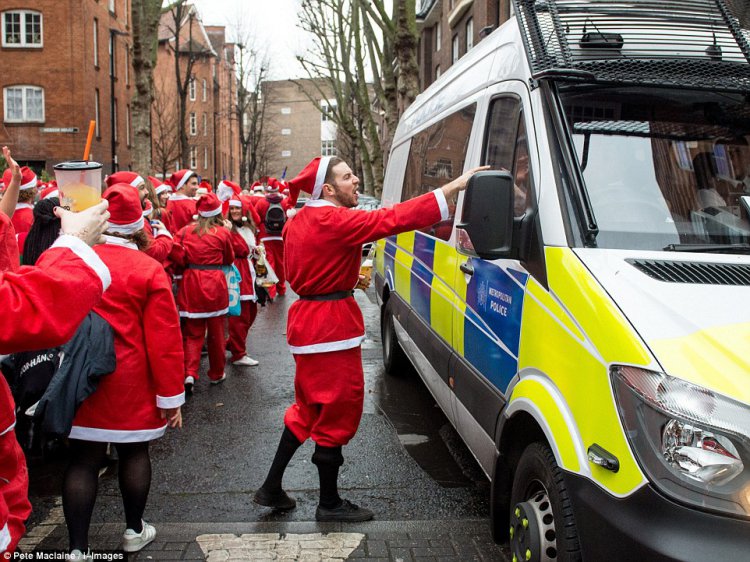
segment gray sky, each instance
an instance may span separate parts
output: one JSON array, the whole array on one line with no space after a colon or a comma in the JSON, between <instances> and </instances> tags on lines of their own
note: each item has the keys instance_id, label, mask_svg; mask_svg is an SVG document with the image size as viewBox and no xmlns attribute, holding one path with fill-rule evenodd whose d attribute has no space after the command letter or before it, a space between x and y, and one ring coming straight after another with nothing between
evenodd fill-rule
<instances>
[{"instance_id":1,"label":"gray sky","mask_svg":"<svg viewBox=\"0 0 750 562\"><path fill-rule=\"evenodd\" d=\"M233 41L233 30L239 22L259 41L268 46L268 50L272 65L271 79L282 79L296 77L302 77L306 75L296 60L295 53L304 53L309 46L309 41L297 26L297 12L302 0L192 0L198 9L205 25L226 25L228 38Z\"/></svg>"}]
</instances>

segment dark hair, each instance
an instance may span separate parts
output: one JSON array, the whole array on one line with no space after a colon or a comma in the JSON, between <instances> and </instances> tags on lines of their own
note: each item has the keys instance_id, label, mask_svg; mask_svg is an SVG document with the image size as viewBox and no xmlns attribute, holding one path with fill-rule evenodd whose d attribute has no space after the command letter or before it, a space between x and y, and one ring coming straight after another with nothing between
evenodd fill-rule
<instances>
[{"instance_id":1,"label":"dark hair","mask_svg":"<svg viewBox=\"0 0 750 562\"><path fill-rule=\"evenodd\" d=\"M18 198L18 202L23 203L33 203L36 196L36 189L23 189L19 191Z\"/></svg>"},{"instance_id":2,"label":"dark hair","mask_svg":"<svg viewBox=\"0 0 750 562\"><path fill-rule=\"evenodd\" d=\"M106 235L126 240L135 244L140 251L146 251L151 245L151 241L144 229L140 229L128 235L106 231Z\"/></svg>"},{"instance_id":3,"label":"dark hair","mask_svg":"<svg viewBox=\"0 0 750 562\"><path fill-rule=\"evenodd\" d=\"M344 161L341 157L332 157L329 162L327 170L325 175L324 182L331 185L334 185L334 177L333 168Z\"/></svg>"},{"instance_id":4,"label":"dark hair","mask_svg":"<svg viewBox=\"0 0 750 562\"><path fill-rule=\"evenodd\" d=\"M40 200L35 206L33 211L34 221L24 244L23 263L26 265L34 265L38 259L40 255L52 245L59 235L61 227L61 220L54 215L54 208L60 205L59 199L55 197Z\"/></svg>"}]
</instances>

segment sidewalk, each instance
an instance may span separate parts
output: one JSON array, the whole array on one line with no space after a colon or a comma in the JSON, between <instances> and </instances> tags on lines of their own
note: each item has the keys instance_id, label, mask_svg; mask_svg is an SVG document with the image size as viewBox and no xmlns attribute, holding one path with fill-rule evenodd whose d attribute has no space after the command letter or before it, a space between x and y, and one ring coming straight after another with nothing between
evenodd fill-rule
<instances>
[{"instance_id":1,"label":"sidewalk","mask_svg":"<svg viewBox=\"0 0 750 562\"><path fill-rule=\"evenodd\" d=\"M375 521L357 524L303 522L207 523L154 523L158 532L157 539L146 548L128 559L137 561L200 560L216 561L235 560L297 560L307 562L329 560L396 561L408 562L451 561L503 562L509 560L492 541L487 520L436 520L430 521ZM111 551L118 548L123 529L121 525L109 523L91 526L91 544L94 549ZM65 524L60 524L35 547L39 551L64 549L68 545Z\"/></svg>"}]
</instances>

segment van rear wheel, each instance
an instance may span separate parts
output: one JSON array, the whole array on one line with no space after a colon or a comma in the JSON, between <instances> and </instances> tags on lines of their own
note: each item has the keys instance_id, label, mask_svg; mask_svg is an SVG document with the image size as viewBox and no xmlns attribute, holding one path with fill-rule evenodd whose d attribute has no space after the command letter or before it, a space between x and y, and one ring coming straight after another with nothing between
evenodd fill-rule
<instances>
[{"instance_id":1,"label":"van rear wheel","mask_svg":"<svg viewBox=\"0 0 750 562\"><path fill-rule=\"evenodd\" d=\"M513 559L538 562L559 561L581 561L580 548L572 506L563 478L562 471L556 463L553 453L546 444L537 442L529 445L522 454L516 467L511 494L510 509L510 548Z\"/></svg>"},{"instance_id":2,"label":"van rear wheel","mask_svg":"<svg viewBox=\"0 0 750 562\"><path fill-rule=\"evenodd\" d=\"M411 365L406 355L398 342L394 324L392 299L389 299L384 306L381 322L381 330L383 354L383 361L386 373L396 376L403 376L411 369Z\"/></svg>"}]
</instances>

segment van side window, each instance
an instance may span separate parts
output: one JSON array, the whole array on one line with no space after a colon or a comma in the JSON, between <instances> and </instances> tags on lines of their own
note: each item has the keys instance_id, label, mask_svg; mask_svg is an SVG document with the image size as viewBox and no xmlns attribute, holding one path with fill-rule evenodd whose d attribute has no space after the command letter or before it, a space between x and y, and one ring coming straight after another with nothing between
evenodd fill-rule
<instances>
[{"instance_id":1,"label":"van side window","mask_svg":"<svg viewBox=\"0 0 750 562\"><path fill-rule=\"evenodd\" d=\"M476 104L472 104L450 115L412 138L407 167L405 173L401 200L406 201L440 187L461 174L463 170L472 126L476 112ZM456 200L449 200L450 218L421 231L444 240L449 240L452 230L455 216Z\"/></svg>"},{"instance_id":2,"label":"van side window","mask_svg":"<svg viewBox=\"0 0 750 562\"><path fill-rule=\"evenodd\" d=\"M513 171L514 185L514 214L518 217L524 215L526 208L526 204L531 182L531 172L529 162L529 154L528 143L525 124L522 117L519 121L518 134L515 144L515 151Z\"/></svg>"}]
</instances>

